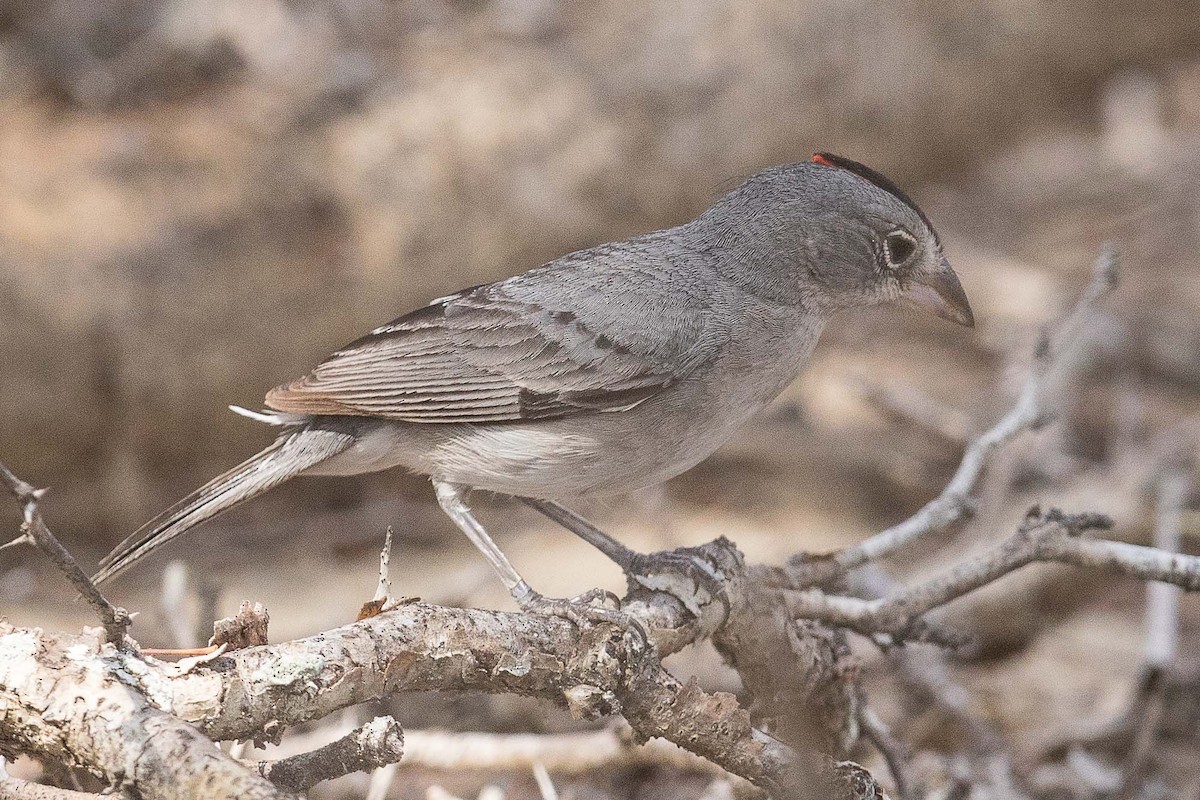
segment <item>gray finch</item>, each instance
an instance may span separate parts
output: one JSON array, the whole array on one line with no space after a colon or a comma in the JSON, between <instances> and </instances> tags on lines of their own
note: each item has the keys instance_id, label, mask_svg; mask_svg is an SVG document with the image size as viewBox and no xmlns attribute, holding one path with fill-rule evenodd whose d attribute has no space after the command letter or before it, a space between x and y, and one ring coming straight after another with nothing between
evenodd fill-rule
<instances>
[{"instance_id":1,"label":"gray finch","mask_svg":"<svg viewBox=\"0 0 1200 800\"><path fill-rule=\"evenodd\" d=\"M572 253L524 274L443 297L368 334L330 356L307 375L266 394L267 412L242 412L282 429L274 444L194 492L131 535L104 560L96 581L106 580L191 528L297 475L351 475L399 467L430 476L443 509L478 546L523 608L544 606L471 514L464 494L474 488L520 497L561 522L575 517L552 501L583 495L629 491L676 477L711 454L792 382L809 357L826 322L839 311L905 299L962 325L973 326L971 307L928 219L892 181L855 161L820 153L810 161L767 169L724 196L696 219L676 227Z\"/></svg>"}]
</instances>

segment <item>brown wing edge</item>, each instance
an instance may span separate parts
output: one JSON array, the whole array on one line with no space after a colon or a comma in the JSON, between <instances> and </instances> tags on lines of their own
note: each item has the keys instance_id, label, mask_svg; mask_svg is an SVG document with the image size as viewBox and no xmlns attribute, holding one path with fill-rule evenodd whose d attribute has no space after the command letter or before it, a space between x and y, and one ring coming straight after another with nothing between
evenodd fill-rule
<instances>
[{"instance_id":1,"label":"brown wing edge","mask_svg":"<svg viewBox=\"0 0 1200 800\"><path fill-rule=\"evenodd\" d=\"M368 416L366 412L343 404L326 395L313 392L305 387L304 378L273 388L266 394L264 402L268 407L278 411L303 414L329 415Z\"/></svg>"},{"instance_id":2,"label":"brown wing edge","mask_svg":"<svg viewBox=\"0 0 1200 800\"><path fill-rule=\"evenodd\" d=\"M293 413L321 415L372 416L367 412L341 403L325 394L312 391L308 375L271 389L266 395L263 403L274 410ZM481 284L461 291L407 313L374 331L354 340L337 351L341 353L353 350L364 345L407 333L405 326L433 321L444 316L446 301L480 288Z\"/></svg>"}]
</instances>

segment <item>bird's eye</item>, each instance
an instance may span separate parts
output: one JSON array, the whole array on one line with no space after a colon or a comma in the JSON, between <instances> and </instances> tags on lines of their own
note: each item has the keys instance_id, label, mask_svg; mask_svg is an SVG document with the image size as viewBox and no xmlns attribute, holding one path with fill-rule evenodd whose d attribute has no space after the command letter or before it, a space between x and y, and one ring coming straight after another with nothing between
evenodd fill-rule
<instances>
[{"instance_id":1,"label":"bird's eye","mask_svg":"<svg viewBox=\"0 0 1200 800\"><path fill-rule=\"evenodd\" d=\"M918 244L915 238L904 230L894 230L886 235L884 242L885 256L889 268L897 268L906 265L916 252Z\"/></svg>"}]
</instances>

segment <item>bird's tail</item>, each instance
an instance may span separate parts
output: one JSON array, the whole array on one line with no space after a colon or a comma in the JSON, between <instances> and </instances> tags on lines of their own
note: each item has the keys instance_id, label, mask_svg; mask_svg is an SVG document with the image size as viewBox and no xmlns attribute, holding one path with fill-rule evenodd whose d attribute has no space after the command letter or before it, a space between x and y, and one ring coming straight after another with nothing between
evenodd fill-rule
<instances>
[{"instance_id":1,"label":"bird's tail","mask_svg":"<svg viewBox=\"0 0 1200 800\"><path fill-rule=\"evenodd\" d=\"M244 501L256 497L308 468L345 450L353 444L354 438L346 433L305 427L284 432L272 445L206 484L145 524L125 540L100 562L100 571L91 579L96 585L117 575L154 550L199 524L215 517Z\"/></svg>"}]
</instances>

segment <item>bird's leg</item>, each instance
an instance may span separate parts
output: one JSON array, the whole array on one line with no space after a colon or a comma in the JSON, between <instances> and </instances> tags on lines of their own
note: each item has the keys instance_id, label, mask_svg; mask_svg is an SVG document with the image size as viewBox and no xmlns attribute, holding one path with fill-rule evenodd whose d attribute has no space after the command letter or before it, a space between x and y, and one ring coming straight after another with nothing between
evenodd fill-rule
<instances>
[{"instance_id":1,"label":"bird's leg","mask_svg":"<svg viewBox=\"0 0 1200 800\"><path fill-rule=\"evenodd\" d=\"M638 560L644 558L640 553L629 548L581 516L553 501L519 496L520 500L593 546L628 573L633 573Z\"/></svg>"},{"instance_id":2,"label":"bird's leg","mask_svg":"<svg viewBox=\"0 0 1200 800\"><path fill-rule=\"evenodd\" d=\"M717 597L724 587L723 582L709 563L701 557L684 551L664 551L647 554L642 554L627 547L583 517L555 502L536 498L520 497L522 501L595 547L619 566L632 579L650 588L669 589L659 581L654 581L653 576L674 573L690 579L696 587L703 587L710 597Z\"/></svg>"},{"instance_id":3,"label":"bird's leg","mask_svg":"<svg viewBox=\"0 0 1200 800\"><path fill-rule=\"evenodd\" d=\"M498 574L513 598L523 610L563 617L580 627L597 622L608 622L628 629L631 620L619 611L591 605L587 601L610 594L596 590L574 600L546 598L534 590L520 575L484 528L476 519L463 499L465 487L435 480L435 491L440 506L480 551Z\"/></svg>"}]
</instances>

